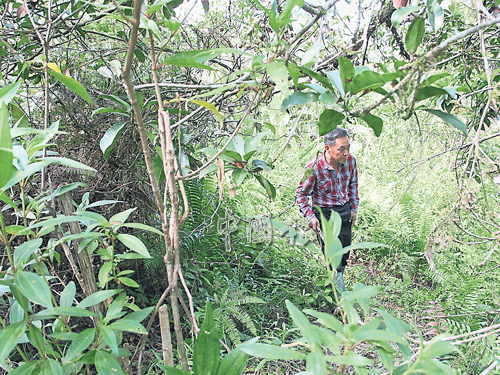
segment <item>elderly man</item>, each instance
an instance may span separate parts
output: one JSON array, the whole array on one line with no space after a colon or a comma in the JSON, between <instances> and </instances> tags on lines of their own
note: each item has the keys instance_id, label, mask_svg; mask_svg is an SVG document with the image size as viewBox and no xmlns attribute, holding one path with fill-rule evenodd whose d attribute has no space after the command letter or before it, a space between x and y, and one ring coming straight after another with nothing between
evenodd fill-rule
<instances>
[{"instance_id":1,"label":"elderly man","mask_svg":"<svg viewBox=\"0 0 500 375\"><path fill-rule=\"evenodd\" d=\"M325 145L324 152L308 162L306 166L295 196L301 212L308 219L310 227L317 233L321 227L319 211L313 206L319 206L325 217L329 220L332 211L338 212L342 219L342 226L339 236L343 247L350 246L352 237L352 226L356 219L359 201L358 188L358 173L356 161L353 155L349 153L350 147L349 136L346 130L341 128L337 128L325 136L324 141ZM343 273L349 257L349 251L343 257L335 277L335 281L340 292L344 293ZM312 196L312 204L309 203L308 196ZM323 253L324 251L324 244L321 240Z\"/></svg>"}]
</instances>

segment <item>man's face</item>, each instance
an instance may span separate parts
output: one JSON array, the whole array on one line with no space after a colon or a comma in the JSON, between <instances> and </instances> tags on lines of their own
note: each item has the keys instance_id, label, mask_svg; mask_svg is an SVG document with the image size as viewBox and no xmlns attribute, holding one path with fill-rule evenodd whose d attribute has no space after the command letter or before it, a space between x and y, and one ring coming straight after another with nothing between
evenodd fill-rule
<instances>
[{"instance_id":1,"label":"man's face","mask_svg":"<svg viewBox=\"0 0 500 375\"><path fill-rule=\"evenodd\" d=\"M349 155L350 145L349 140L346 136L341 138L337 138L334 145L325 145L325 150L328 156L329 162L335 164L345 164Z\"/></svg>"}]
</instances>

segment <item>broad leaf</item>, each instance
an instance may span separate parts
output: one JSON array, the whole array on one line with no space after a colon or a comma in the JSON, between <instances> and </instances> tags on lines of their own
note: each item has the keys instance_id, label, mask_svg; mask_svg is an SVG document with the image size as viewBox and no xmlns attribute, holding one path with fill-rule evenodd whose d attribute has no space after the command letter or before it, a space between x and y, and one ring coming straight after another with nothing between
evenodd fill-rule
<instances>
[{"instance_id":1,"label":"broad leaf","mask_svg":"<svg viewBox=\"0 0 500 375\"><path fill-rule=\"evenodd\" d=\"M12 83L5 86L0 89L0 106L3 106L3 104L6 106L10 103L17 93L22 82L18 81L19 82Z\"/></svg>"},{"instance_id":2,"label":"broad leaf","mask_svg":"<svg viewBox=\"0 0 500 375\"><path fill-rule=\"evenodd\" d=\"M306 359L306 355L297 350L289 349L282 347L264 344L247 342L239 346L240 350L252 356L271 359L298 360L302 360Z\"/></svg>"},{"instance_id":3,"label":"broad leaf","mask_svg":"<svg viewBox=\"0 0 500 375\"><path fill-rule=\"evenodd\" d=\"M340 71L336 70L334 71L326 72L326 74L332 84L339 92L342 98L343 97L345 96L345 91L342 82Z\"/></svg>"},{"instance_id":4,"label":"broad leaf","mask_svg":"<svg viewBox=\"0 0 500 375\"><path fill-rule=\"evenodd\" d=\"M255 177L264 188L265 188L268 195L271 199L274 199L276 196L276 191L273 185L265 178L259 174L254 174Z\"/></svg>"},{"instance_id":5,"label":"broad leaf","mask_svg":"<svg viewBox=\"0 0 500 375\"><path fill-rule=\"evenodd\" d=\"M393 13L391 17L391 21L394 27L398 28L400 24L408 14L418 11L421 8L417 6L413 6L415 7L404 7L397 10Z\"/></svg>"},{"instance_id":6,"label":"broad leaf","mask_svg":"<svg viewBox=\"0 0 500 375\"><path fill-rule=\"evenodd\" d=\"M56 72L51 70L49 73L51 75L67 87L72 91L87 101L90 105L94 105L93 104L92 100L84 86L73 78L69 77L64 74Z\"/></svg>"},{"instance_id":7,"label":"broad leaf","mask_svg":"<svg viewBox=\"0 0 500 375\"><path fill-rule=\"evenodd\" d=\"M79 356L82 352L86 350L90 344L94 341L95 333L95 328L88 328L77 335L68 349L66 353L65 360L70 361Z\"/></svg>"},{"instance_id":8,"label":"broad leaf","mask_svg":"<svg viewBox=\"0 0 500 375\"><path fill-rule=\"evenodd\" d=\"M329 80L324 76L322 74L315 71L307 67L301 66L298 68L305 74L317 80L318 82L323 84L328 89L333 91L333 87Z\"/></svg>"},{"instance_id":9,"label":"broad leaf","mask_svg":"<svg viewBox=\"0 0 500 375\"><path fill-rule=\"evenodd\" d=\"M365 114L362 118L368 125L368 126L372 128L374 132L377 137L381 134L383 126L383 120L380 118L376 116L372 115L368 113L369 114Z\"/></svg>"},{"instance_id":10,"label":"broad leaf","mask_svg":"<svg viewBox=\"0 0 500 375\"><path fill-rule=\"evenodd\" d=\"M343 114L332 109L325 109L319 118L318 124L319 130L319 135L322 136L327 134L334 130L337 126L341 124L345 117Z\"/></svg>"},{"instance_id":11,"label":"broad leaf","mask_svg":"<svg viewBox=\"0 0 500 375\"><path fill-rule=\"evenodd\" d=\"M140 334L147 334L147 332L143 325L138 322L134 320L124 318L119 320L118 320L108 325L109 328L119 331L125 331Z\"/></svg>"},{"instance_id":12,"label":"broad leaf","mask_svg":"<svg viewBox=\"0 0 500 375\"><path fill-rule=\"evenodd\" d=\"M15 324L11 324L0 330L0 363L3 363L4 361L17 344L21 337L24 333L26 328L26 322L22 321Z\"/></svg>"},{"instance_id":13,"label":"broad leaf","mask_svg":"<svg viewBox=\"0 0 500 375\"><path fill-rule=\"evenodd\" d=\"M117 234L117 239L130 249L147 258L151 258L151 257L146 247L139 238L136 237L128 234L119 234L118 236Z\"/></svg>"},{"instance_id":14,"label":"broad leaf","mask_svg":"<svg viewBox=\"0 0 500 375\"><path fill-rule=\"evenodd\" d=\"M339 57L338 61L339 65L340 74L342 85L344 89L345 92L351 91L349 85L353 78L355 73L355 69L352 63L349 59L343 57Z\"/></svg>"},{"instance_id":15,"label":"broad leaf","mask_svg":"<svg viewBox=\"0 0 500 375\"><path fill-rule=\"evenodd\" d=\"M6 184L10 180L12 175L14 171L14 167L12 166L13 158L12 145L12 141L9 122L7 105L3 103L0 103L0 164L3 168L0 168L0 188Z\"/></svg>"},{"instance_id":16,"label":"broad leaf","mask_svg":"<svg viewBox=\"0 0 500 375\"><path fill-rule=\"evenodd\" d=\"M428 12L429 20L434 31L436 31L440 29L444 21L444 15L443 10L440 4L436 2L432 8L428 8Z\"/></svg>"},{"instance_id":17,"label":"broad leaf","mask_svg":"<svg viewBox=\"0 0 500 375\"><path fill-rule=\"evenodd\" d=\"M286 300L286 305L292 319L299 329L301 333L311 347L315 345L316 340L314 334L313 326L304 314L288 300Z\"/></svg>"},{"instance_id":18,"label":"broad leaf","mask_svg":"<svg viewBox=\"0 0 500 375\"><path fill-rule=\"evenodd\" d=\"M16 285L22 293L25 296L34 302L47 308L52 308L53 306L51 297L52 295L50 290L46 282L42 277L35 273L22 271L17 271L14 277L14 280Z\"/></svg>"},{"instance_id":19,"label":"broad leaf","mask_svg":"<svg viewBox=\"0 0 500 375\"><path fill-rule=\"evenodd\" d=\"M316 311L311 309L308 309L304 311L304 312L318 319L318 323L319 322L329 328L337 332L342 332L344 327L344 325L336 318L332 315L325 313Z\"/></svg>"},{"instance_id":20,"label":"broad leaf","mask_svg":"<svg viewBox=\"0 0 500 375\"><path fill-rule=\"evenodd\" d=\"M47 157L43 158L40 158L39 160L58 164L77 169L88 170L86 171L96 172L96 170L95 169L84 164L71 159L66 158L62 157Z\"/></svg>"},{"instance_id":21,"label":"broad leaf","mask_svg":"<svg viewBox=\"0 0 500 375\"><path fill-rule=\"evenodd\" d=\"M189 100L192 102L206 108L215 114L217 118L218 118L221 125L223 124L223 120L222 116L219 111L218 111L214 105L208 102L200 100Z\"/></svg>"},{"instance_id":22,"label":"broad leaf","mask_svg":"<svg viewBox=\"0 0 500 375\"><path fill-rule=\"evenodd\" d=\"M73 302L73 300L76 294L76 287L74 282L70 281L66 286L61 295L59 303L61 307L64 306L71 306Z\"/></svg>"},{"instance_id":23,"label":"broad leaf","mask_svg":"<svg viewBox=\"0 0 500 375\"><path fill-rule=\"evenodd\" d=\"M14 256L14 263L16 267L20 266L22 262L26 261L35 251L39 249L43 242L43 239L35 239L23 243L15 249Z\"/></svg>"},{"instance_id":24,"label":"broad leaf","mask_svg":"<svg viewBox=\"0 0 500 375\"><path fill-rule=\"evenodd\" d=\"M308 374L321 375L327 375L326 364L325 357L322 352L312 352L307 355L306 363L307 371Z\"/></svg>"},{"instance_id":25,"label":"broad leaf","mask_svg":"<svg viewBox=\"0 0 500 375\"><path fill-rule=\"evenodd\" d=\"M136 210L138 208L133 208L121 212L114 215L109 219L110 224L113 226L120 224L122 224L129 218L130 214Z\"/></svg>"},{"instance_id":26,"label":"broad leaf","mask_svg":"<svg viewBox=\"0 0 500 375\"><path fill-rule=\"evenodd\" d=\"M36 318L41 318L51 316L68 316L87 317L92 317L98 315L88 310L86 310L80 307L70 306L59 306L61 307L56 307L43 310L36 314Z\"/></svg>"},{"instance_id":27,"label":"broad leaf","mask_svg":"<svg viewBox=\"0 0 500 375\"><path fill-rule=\"evenodd\" d=\"M244 369L249 358L249 355L243 352L237 347L232 350L229 354L224 357L220 363L220 368L219 366L218 374L231 375L241 375L243 370Z\"/></svg>"},{"instance_id":28,"label":"broad leaf","mask_svg":"<svg viewBox=\"0 0 500 375\"><path fill-rule=\"evenodd\" d=\"M465 134L467 134L467 128L465 124L463 122L453 115L439 110L427 109L423 109L426 111L439 117L447 123L452 125L453 126L457 129L461 131Z\"/></svg>"},{"instance_id":29,"label":"broad leaf","mask_svg":"<svg viewBox=\"0 0 500 375\"><path fill-rule=\"evenodd\" d=\"M125 128L126 122L121 122L114 125L109 129L108 129L103 137L100 142L100 147L103 154L105 160L107 160L117 141Z\"/></svg>"},{"instance_id":30,"label":"broad leaf","mask_svg":"<svg viewBox=\"0 0 500 375\"><path fill-rule=\"evenodd\" d=\"M44 374L59 375L63 375L63 371L62 367L58 362L51 358L47 358L44 362L41 369L41 373Z\"/></svg>"},{"instance_id":31,"label":"broad leaf","mask_svg":"<svg viewBox=\"0 0 500 375\"><path fill-rule=\"evenodd\" d=\"M216 374L220 363L220 350L219 335L215 323L212 311L211 304L207 303L205 318L199 332L198 336L195 341L193 359L193 372L196 374L203 375Z\"/></svg>"},{"instance_id":32,"label":"broad leaf","mask_svg":"<svg viewBox=\"0 0 500 375\"><path fill-rule=\"evenodd\" d=\"M121 290L104 290L102 291L98 291L87 297L78 304L77 307L84 308L86 308L97 304L111 297L120 291Z\"/></svg>"},{"instance_id":33,"label":"broad leaf","mask_svg":"<svg viewBox=\"0 0 500 375\"><path fill-rule=\"evenodd\" d=\"M103 350L97 350L95 354L95 366L99 375L107 375L111 374L116 375L123 375L123 372L119 363L117 359L113 356L107 352Z\"/></svg>"},{"instance_id":34,"label":"broad leaf","mask_svg":"<svg viewBox=\"0 0 500 375\"><path fill-rule=\"evenodd\" d=\"M369 70L366 70L355 76L350 84L349 88L351 93L354 94L363 90L372 90L381 87L385 84L385 81L380 74Z\"/></svg>"},{"instance_id":35,"label":"broad leaf","mask_svg":"<svg viewBox=\"0 0 500 375\"><path fill-rule=\"evenodd\" d=\"M294 92L288 97L283 100L281 109L284 110L296 105L306 105L312 102L318 101L319 97L319 93L306 93L300 92L296 91L298 92Z\"/></svg>"},{"instance_id":36,"label":"broad leaf","mask_svg":"<svg viewBox=\"0 0 500 375\"><path fill-rule=\"evenodd\" d=\"M425 21L420 18L416 18L410 26L406 35L405 41L407 50L411 54L415 53L422 40L424 33Z\"/></svg>"},{"instance_id":37,"label":"broad leaf","mask_svg":"<svg viewBox=\"0 0 500 375\"><path fill-rule=\"evenodd\" d=\"M163 236L163 232L155 228L145 224L139 223L124 223L122 226L122 227L126 227L144 230Z\"/></svg>"},{"instance_id":38,"label":"broad leaf","mask_svg":"<svg viewBox=\"0 0 500 375\"><path fill-rule=\"evenodd\" d=\"M275 61L266 65L266 70L270 77L275 82L277 87L281 92L285 98L289 96L288 81L288 71L286 67L284 62L280 61Z\"/></svg>"},{"instance_id":39,"label":"broad leaf","mask_svg":"<svg viewBox=\"0 0 500 375\"><path fill-rule=\"evenodd\" d=\"M111 349L114 355L118 355L118 344L116 336L114 331L110 328L106 326L102 325L100 327L100 331L101 335L105 342Z\"/></svg>"}]
</instances>

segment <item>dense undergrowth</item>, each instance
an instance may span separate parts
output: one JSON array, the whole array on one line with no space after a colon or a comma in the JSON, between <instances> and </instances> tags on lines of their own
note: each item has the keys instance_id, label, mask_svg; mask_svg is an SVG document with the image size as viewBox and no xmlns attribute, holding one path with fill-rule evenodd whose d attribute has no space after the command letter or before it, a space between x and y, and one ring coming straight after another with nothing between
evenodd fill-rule
<instances>
[{"instance_id":1,"label":"dense undergrowth","mask_svg":"<svg viewBox=\"0 0 500 375\"><path fill-rule=\"evenodd\" d=\"M415 330L413 338L418 340L417 330L428 340L438 333L461 334L481 329L496 322L498 303L495 287L498 283L498 270L485 273L477 266L487 255L488 247L464 244L463 235L453 223L456 213L467 215L457 200L460 196L454 167L456 152L445 152L455 146L449 143L451 129L437 122L427 122L418 132L411 128L416 124L395 123L387 126L379 139L363 126L349 126L352 137L352 151L359 161L361 202L358 220L354 229L354 242L366 241L387 244L387 248L354 251L346 275L347 288L351 290L356 282L383 287L383 291L373 302L373 308L381 308L410 323ZM250 219L257 215L267 215L292 227L315 243L315 239L294 203L294 193L304 165L324 146L304 132L294 138L268 177L277 188L277 199L270 201L257 183L248 182L238 187L232 199L226 190L224 198L219 201L216 178L208 176L188 186L194 214L183 228L186 275L199 312L203 315L205 300L211 301L220 313L216 317L226 343L230 346L258 335L263 342L278 344L289 342L297 333L284 305L286 299L303 308L313 308L330 313L334 310L332 289L327 280L324 265L316 252L293 242L293 238L275 235L270 245L250 243L247 234ZM482 341L462 345L463 356L451 356L448 361L463 373L479 374L500 350L495 334ZM297 364L254 361L249 362L248 372L258 369L270 374L289 373ZM151 283L161 283L163 264L160 251L157 257L143 264L151 273ZM479 195L482 189L498 189L491 179L484 178L482 185L474 181L468 183L468 189ZM236 218L237 223L228 237L218 231L217 225L228 217ZM259 155L266 161L278 152L277 142L267 141ZM498 204L498 191L489 198ZM498 206L490 205L490 209L498 214Z\"/></svg>"}]
</instances>

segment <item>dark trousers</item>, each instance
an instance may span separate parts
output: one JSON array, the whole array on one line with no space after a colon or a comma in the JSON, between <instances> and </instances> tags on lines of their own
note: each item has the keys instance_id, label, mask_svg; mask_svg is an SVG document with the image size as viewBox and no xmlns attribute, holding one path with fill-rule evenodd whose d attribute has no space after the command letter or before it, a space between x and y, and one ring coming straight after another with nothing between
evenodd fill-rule
<instances>
[{"instance_id":1,"label":"dark trousers","mask_svg":"<svg viewBox=\"0 0 500 375\"><path fill-rule=\"evenodd\" d=\"M339 238L341 242L343 247L351 245L352 237L352 228L350 219L351 219L350 203L348 202L342 206L326 207L321 207L322 212L326 219L329 221L332 211L338 212L341 217L342 221L342 225L341 230L339 234ZM337 269L338 272L342 272L346 265L350 254L350 252L348 252L343 255L342 260L340 265ZM314 206L313 211L320 222L321 227L321 217L319 212ZM322 249L323 255L325 251L325 245L319 236L318 236Z\"/></svg>"}]
</instances>

